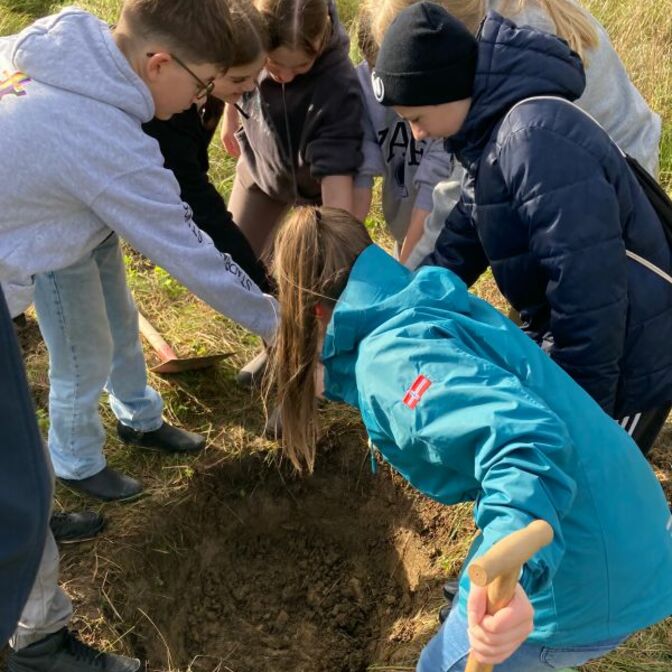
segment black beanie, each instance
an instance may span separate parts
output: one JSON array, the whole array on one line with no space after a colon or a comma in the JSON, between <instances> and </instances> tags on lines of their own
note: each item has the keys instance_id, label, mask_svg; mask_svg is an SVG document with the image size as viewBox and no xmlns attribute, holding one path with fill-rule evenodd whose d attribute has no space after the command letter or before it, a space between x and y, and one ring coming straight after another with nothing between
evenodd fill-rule
<instances>
[{"instance_id":1,"label":"black beanie","mask_svg":"<svg viewBox=\"0 0 672 672\"><path fill-rule=\"evenodd\" d=\"M478 44L475 38L463 24L434 2L421 2L412 5L399 14L391 24L383 40L372 76L373 89L376 100L385 106L399 105L413 107L441 104L469 98L472 94L477 60Z\"/></svg>"}]
</instances>

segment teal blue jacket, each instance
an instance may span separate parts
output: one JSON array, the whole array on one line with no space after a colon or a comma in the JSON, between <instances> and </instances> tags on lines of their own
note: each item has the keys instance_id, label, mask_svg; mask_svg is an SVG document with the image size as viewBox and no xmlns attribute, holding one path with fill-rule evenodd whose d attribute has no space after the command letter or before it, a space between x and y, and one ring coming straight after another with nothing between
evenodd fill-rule
<instances>
[{"instance_id":1,"label":"teal blue jacket","mask_svg":"<svg viewBox=\"0 0 672 672\"><path fill-rule=\"evenodd\" d=\"M328 326L322 352L327 397L358 407L373 443L387 462L421 492L445 505L474 500L474 518L481 533L470 551L471 558L480 555L496 541L536 519L548 520L555 532L554 542L526 563L521 581L535 608L535 629L529 640L552 646L584 645L624 636L672 614L672 520L660 484L633 441L589 396L527 336L491 306L468 293L461 279L446 269L426 266L413 275L378 247L370 246L358 258ZM459 607L465 615L468 577L462 573Z\"/></svg>"}]
</instances>

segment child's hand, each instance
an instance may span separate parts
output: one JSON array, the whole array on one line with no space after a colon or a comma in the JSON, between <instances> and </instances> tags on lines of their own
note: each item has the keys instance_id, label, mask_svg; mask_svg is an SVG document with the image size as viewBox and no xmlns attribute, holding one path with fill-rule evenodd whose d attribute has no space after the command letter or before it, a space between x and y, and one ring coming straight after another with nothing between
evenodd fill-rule
<instances>
[{"instance_id":1,"label":"child's hand","mask_svg":"<svg viewBox=\"0 0 672 672\"><path fill-rule=\"evenodd\" d=\"M533 630L533 622L534 610L523 588L518 584L513 598L509 604L492 616L486 614L487 590L472 583L467 606L468 614L468 632L472 652L477 660L483 663L496 665L509 658L526 639Z\"/></svg>"},{"instance_id":2,"label":"child's hand","mask_svg":"<svg viewBox=\"0 0 672 672\"><path fill-rule=\"evenodd\" d=\"M235 137L235 133L240 127L240 122L237 111L233 105L227 103L222 123L220 137L223 147L227 153L236 158L240 156L240 149L239 144Z\"/></svg>"}]
</instances>

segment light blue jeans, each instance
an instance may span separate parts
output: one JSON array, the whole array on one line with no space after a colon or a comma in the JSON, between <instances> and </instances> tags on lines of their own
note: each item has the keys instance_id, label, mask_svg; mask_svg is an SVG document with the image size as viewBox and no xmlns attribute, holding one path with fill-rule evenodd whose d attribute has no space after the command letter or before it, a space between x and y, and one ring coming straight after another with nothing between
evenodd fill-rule
<instances>
[{"instance_id":1,"label":"light blue jeans","mask_svg":"<svg viewBox=\"0 0 672 672\"><path fill-rule=\"evenodd\" d=\"M111 410L123 424L140 431L152 431L161 427L163 403L158 393L148 385L145 363L140 341L137 309L127 285L118 235L113 234L75 264L58 271L37 275L35 279L35 304L40 328L49 352L49 377L50 381L49 410L50 423L48 443L55 474L60 477L80 480L96 474L104 468L106 463L103 451L105 433L99 413L98 404L103 390L108 391Z\"/></svg>"},{"instance_id":2,"label":"light blue jeans","mask_svg":"<svg viewBox=\"0 0 672 672\"><path fill-rule=\"evenodd\" d=\"M547 672L551 670L558 670L581 665L593 659L601 657L616 648L626 638L620 638L587 646L552 648L537 644L523 644L509 659L495 667L496 672ZM469 644L466 621L458 612L457 607L451 611L449 616L436 634L423 650L415 672L464 672L469 652Z\"/></svg>"}]
</instances>

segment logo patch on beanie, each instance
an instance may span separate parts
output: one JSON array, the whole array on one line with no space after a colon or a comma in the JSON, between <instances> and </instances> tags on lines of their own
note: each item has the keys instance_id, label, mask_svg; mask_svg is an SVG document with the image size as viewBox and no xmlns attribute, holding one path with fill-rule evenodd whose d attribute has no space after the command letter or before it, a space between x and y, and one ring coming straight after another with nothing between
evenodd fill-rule
<instances>
[{"instance_id":1,"label":"logo patch on beanie","mask_svg":"<svg viewBox=\"0 0 672 672\"><path fill-rule=\"evenodd\" d=\"M374 70L371 76L372 85L374 96L377 102L382 102L385 96L385 89L383 81L377 74Z\"/></svg>"}]
</instances>

